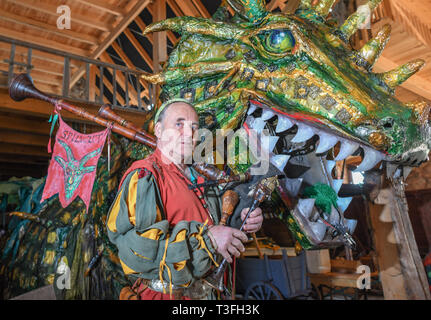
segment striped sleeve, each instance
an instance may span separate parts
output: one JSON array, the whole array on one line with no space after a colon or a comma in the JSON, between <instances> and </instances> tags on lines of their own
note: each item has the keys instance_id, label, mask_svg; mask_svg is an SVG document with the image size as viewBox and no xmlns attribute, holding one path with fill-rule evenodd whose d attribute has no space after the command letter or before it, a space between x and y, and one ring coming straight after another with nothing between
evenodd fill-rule
<instances>
[{"instance_id":1,"label":"striped sleeve","mask_svg":"<svg viewBox=\"0 0 431 320\"><path fill-rule=\"evenodd\" d=\"M125 274L134 275L147 279L163 279L178 285L188 285L193 279L208 271L212 264L215 251L207 234L206 226L195 221L180 221L173 229L169 229L169 224L166 220L160 195L154 176L150 173L144 175L140 174L140 168L129 174L124 181L110 209L107 221L107 228L110 241L118 247L118 255Z\"/></svg>"}]
</instances>

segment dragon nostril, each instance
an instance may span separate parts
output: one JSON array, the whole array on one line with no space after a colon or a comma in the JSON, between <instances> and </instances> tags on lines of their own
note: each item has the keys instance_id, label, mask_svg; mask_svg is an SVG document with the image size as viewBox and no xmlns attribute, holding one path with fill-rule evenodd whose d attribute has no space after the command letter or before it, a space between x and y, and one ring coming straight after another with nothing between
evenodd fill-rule
<instances>
[{"instance_id":1,"label":"dragon nostril","mask_svg":"<svg viewBox=\"0 0 431 320\"><path fill-rule=\"evenodd\" d=\"M383 128L388 129L392 128L394 123L394 119L390 117L386 118L385 118L381 120L380 124Z\"/></svg>"}]
</instances>

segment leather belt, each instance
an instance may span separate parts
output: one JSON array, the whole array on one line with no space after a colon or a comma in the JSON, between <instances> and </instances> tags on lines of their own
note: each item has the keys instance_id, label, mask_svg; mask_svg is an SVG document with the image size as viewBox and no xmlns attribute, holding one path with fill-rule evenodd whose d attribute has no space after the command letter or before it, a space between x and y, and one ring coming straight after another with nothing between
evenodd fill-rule
<instances>
[{"instance_id":1,"label":"leather belt","mask_svg":"<svg viewBox=\"0 0 431 320\"><path fill-rule=\"evenodd\" d=\"M186 288L174 285L172 285L172 293L173 299L177 300L184 296L186 296L193 300L197 300L206 299L211 290L209 287L205 286L201 280L196 280L193 284ZM146 280L149 289L159 292L164 293L162 292L168 293L170 292L169 287L169 283L165 281L163 282L157 279L153 279L151 280Z\"/></svg>"}]
</instances>

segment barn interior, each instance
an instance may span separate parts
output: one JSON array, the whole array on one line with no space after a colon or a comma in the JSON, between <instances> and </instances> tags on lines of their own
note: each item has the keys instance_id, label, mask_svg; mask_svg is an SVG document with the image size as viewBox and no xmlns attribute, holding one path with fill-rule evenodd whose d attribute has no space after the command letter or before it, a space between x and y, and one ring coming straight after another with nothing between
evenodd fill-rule
<instances>
[{"instance_id":1,"label":"barn interior","mask_svg":"<svg viewBox=\"0 0 431 320\"><path fill-rule=\"evenodd\" d=\"M0 270L2 299L88 299L107 299L113 297L94 293L91 284L95 277L82 275L82 286L60 296L56 290L54 273L45 271L46 250L53 251L52 270L57 270L62 256L49 242L49 233L35 228L38 213L44 206L40 204L41 188L45 183L52 155L48 150L53 143L57 128L53 123L54 107L50 102L37 99L26 99L18 102L11 98L9 87L17 74L28 74L36 89L97 116L101 105L109 104L117 115L141 129L152 131L149 122L158 106L159 85L148 82L141 76L161 72L181 39L181 34L172 30L142 34L150 24L171 18L187 16L210 19L225 0L2 0L0 4L0 165L1 261ZM401 184L392 184L378 166L366 172L354 172L364 157L357 153L334 163L330 174L340 181L338 196L353 198L344 213L345 218L357 220L357 226L351 236L355 244L354 248L344 245L316 250L305 250L289 226L289 215L275 210L271 204L262 205L264 220L261 230L252 236L240 258L235 259L231 299L278 300L298 299L319 300L431 300L431 163L426 161L406 172ZM348 41L356 51L368 43L389 23L391 29L390 38L373 67L373 72L383 73L420 58L426 63L420 70L398 86L394 94L403 103L420 100L431 107L431 0L382 0L370 16L369 25L356 31ZM368 0L335 0L329 15L334 24L339 26ZM84 118L63 108L61 112L62 119L73 129L81 133L90 134L106 129L101 124ZM268 12L292 14L299 8L301 0L265 0ZM93 204L89 212L90 220L109 208L112 198L101 193L104 203ZM94 257L94 271L104 265L95 258L112 253L99 253L100 247L94 244L82 266L88 266ZM23 274L25 256L38 242L48 247L41 254L28 259L27 266L35 271ZM58 221L71 214L69 225L75 225L74 212L77 207L72 203L67 211L58 211ZM101 158L123 159L105 145ZM67 228L67 223L56 229L58 239ZM25 234L40 236L39 242L29 239ZM113 134L111 138L114 142L125 138ZM297 170L306 172L310 167L299 166ZM77 231L74 242L82 235ZM230 14L236 14L229 6ZM113 183L121 177L120 172Z\"/></svg>"}]
</instances>

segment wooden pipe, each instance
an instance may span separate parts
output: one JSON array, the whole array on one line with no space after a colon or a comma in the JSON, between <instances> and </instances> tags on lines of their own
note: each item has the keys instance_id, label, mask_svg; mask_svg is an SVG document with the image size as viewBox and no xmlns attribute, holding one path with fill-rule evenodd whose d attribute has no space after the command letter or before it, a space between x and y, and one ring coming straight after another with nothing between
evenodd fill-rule
<instances>
[{"instance_id":1,"label":"wooden pipe","mask_svg":"<svg viewBox=\"0 0 431 320\"><path fill-rule=\"evenodd\" d=\"M103 118L114 121L122 126L137 132L148 139L156 143L156 138L155 136L150 134L144 130L136 127L133 123L123 118L114 112L111 105L107 104L103 104L100 108L98 112L98 115Z\"/></svg>"},{"instance_id":2,"label":"wooden pipe","mask_svg":"<svg viewBox=\"0 0 431 320\"><path fill-rule=\"evenodd\" d=\"M113 132L117 133L131 140L139 142L154 149L156 145L155 141L152 140L138 133L138 132L122 126L114 122L109 121L101 117L93 115L82 108L75 106L40 91L35 87L27 74L17 74L12 80L9 86L9 94L12 99L16 101L21 101L27 98L31 98L38 99L59 107L88 120L105 127L111 127Z\"/></svg>"},{"instance_id":3,"label":"wooden pipe","mask_svg":"<svg viewBox=\"0 0 431 320\"><path fill-rule=\"evenodd\" d=\"M239 200L239 198L238 193L232 190L228 190L223 194L222 199L222 216L219 224L222 225L226 225L227 220L232 214Z\"/></svg>"}]
</instances>

